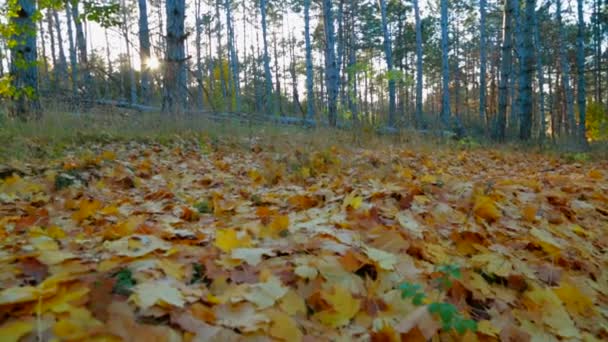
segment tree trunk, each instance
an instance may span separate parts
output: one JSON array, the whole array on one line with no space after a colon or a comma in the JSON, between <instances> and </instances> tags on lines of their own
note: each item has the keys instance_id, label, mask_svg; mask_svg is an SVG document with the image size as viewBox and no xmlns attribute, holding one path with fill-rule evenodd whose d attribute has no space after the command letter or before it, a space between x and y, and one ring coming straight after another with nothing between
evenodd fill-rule
<instances>
[{"instance_id":1,"label":"tree trunk","mask_svg":"<svg viewBox=\"0 0 608 342\"><path fill-rule=\"evenodd\" d=\"M220 83L222 92L222 99L221 106L222 110L227 110L226 102L229 96L228 93L228 88L226 82L226 77L224 68L222 46L222 42L221 19L220 12L219 8L221 0L215 0L216 21L217 49L217 56L219 68ZM231 102L230 100L227 101Z\"/></svg>"},{"instance_id":2,"label":"tree trunk","mask_svg":"<svg viewBox=\"0 0 608 342\"><path fill-rule=\"evenodd\" d=\"M323 0L322 2L323 8L324 18L325 50L325 67L326 65L325 79L328 97L328 117L330 126L336 127L337 123L337 103L339 80L339 71L337 70L337 66L335 52L335 37L333 17L332 0Z\"/></svg>"},{"instance_id":3,"label":"tree trunk","mask_svg":"<svg viewBox=\"0 0 608 342\"><path fill-rule=\"evenodd\" d=\"M304 32L305 38L306 60L306 78L307 100L307 119L314 120L315 116L313 75L313 71L312 48L310 34L310 10L311 0L304 0L304 25L305 23Z\"/></svg>"},{"instance_id":4,"label":"tree trunk","mask_svg":"<svg viewBox=\"0 0 608 342\"><path fill-rule=\"evenodd\" d=\"M514 66L517 61L517 69L513 71L513 76L511 80L511 113L509 119L509 126L518 127L520 119L521 112L519 111L520 107L519 84L519 78L523 71L524 66L522 62L521 51L523 48L523 43L524 39L523 34L523 28L524 24L522 19L521 10L521 0L514 0L513 22L514 20L515 58L513 62ZM515 89L516 79L515 75L518 76L517 88L518 93L516 97Z\"/></svg>"},{"instance_id":5,"label":"tree trunk","mask_svg":"<svg viewBox=\"0 0 608 342\"><path fill-rule=\"evenodd\" d=\"M55 68L57 71L57 78L58 82L57 84L61 87L64 83L63 81L68 78L67 67L67 62L65 53L64 49L62 31L60 22L58 16L57 11L53 9L52 12L53 22L57 36L58 55L58 59L57 64Z\"/></svg>"},{"instance_id":6,"label":"tree trunk","mask_svg":"<svg viewBox=\"0 0 608 342\"><path fill-rule=\"evenodd\" d=\"M521 140L528 140L531 138L532 118L532 75L534 71L533 51L533 34L532 30L535 7L535 0L525 0L525 11L523 16L522 35L523 40L521 44L520 55L519 95L519 106L520 124L519 135Z\"/></svg>"},{"instance_id":7,"label":"tree trunk","mask_svg":"<svg viewBox=\"0 0 608 342\"><path fill-rule=\"evenodd\" d=\"M184 31L185 9L185 0L166 0L166 14L167 20L166 45L167 45L164 81L163 112L168 113L180 114L184 112L186 108L187 93L186 74L186 60L184 43L186 36Z\"/></svg>"},{"instance_id":8,"label":"tree trunk","mask_svg":"<svg viewBox=\"0 0 608 342\"><path fill-rule=\"evenodd\" d=\"M135 71L132 64L131 45L130 39L129 24L129 18L127 14L130 8L127 8L126 1L122 0L121 6L123 23L122 21L121 25L122 33L124 37L126 49L127 65L128 68L130 85L129 100L131 104L137 104L137 88L135 75Z\"/></svg>"},{"instance_id":9,"label":"tree trunk","mask_svg":"<svg viewBox=\"0 0 608 342\"><path fill-rule=\"evenodd\" d=\"M486 93L487 89L486 80L487 51L486 40L486 0L480 0L479 4L480 8L480 65L479 88L479 111L480 119L483 124L487 124L486 111Z\"/></svg>"},{"instance_id":10,"label":"tree trunk","mask_svg":"<svg viewBox=\"0 0 608 342\"><path fill-rule=\"evenodd\" d=\"M234 40L234 33L232 13L232 5L230 0L225 0L226 12L226 17L228 33L228 46L230 54L230 58L232 75L233 90L235 98L236 111L241 112L240 86L239 81L239 63Z\"/></svg>"},{"instance_id":11,"label":"tree trunk","mask_svg":"<svg viewBox=\"0 0 608 342\"><path fill-rule=\"evenodd\" d=\"M413 0L413 3L415 15L416 53L416 104L415 115L416 127L420 129L424 127L423 118L423 100L422 96L423 82L423 71L422 66L423 62L422 37L422 28L420 16L419 4L419 0Z\"/></svg>"},{"instance_id":12,"label":"tree trunk","mask_svg":"<svg viewBox=\"0 0 608 342\"><path fill-rule=\"evenodd\" d=\"M55 44L55 37L53 25L52 10L47 8L46 16L46 20L47 28L49 35L49 44L51 52L51 59L53 67L54 80L53 81L54 89L57 90L57 83L59 79L58 70L56 51Z\"/></svg>"},{"instance_id":13,"label":"tree trunk","mask_svg":"<svg viewBox=\"0 0 608 342\"><path fill-rule=\"evenodd\" d=\"M339 1L337 14L336 19L338 26L338 31L336 45L337 45L336 58L337 69L339 74L338 81L338 85L340 97L340 102L341 106L345 106L344 89L343 78L344 73L343 72L345 43L344 30L344 0L337 0Z\"/></svg>"},{"instance_id":14,"label":"tree trunk","mask_svg":"<svg viewBox=\"0 0 608 342\"><path fill-rule=\"evenodd\" d=\"M441 122L444 128L448 128L451 115L450 110L449 78L448 49L448 7L447 0L441 0L441 39L442 61L442 99Z\"/></svg>"},{"instance_id":15,"label":"tree trunk","mask_svg":"<svg viewBox=\"0 0 608 342\"><path fill-rule=\"evenodd\" d=\"M270 67L270 58L268 50L267 18L267 7L266 0L260 0L260 5L261 21L262 29L263 51L264 68L265 86L265 108L267 113L273 113L274 107L273 103L272 84L272 77Z\"/></svg>"},{"instance_id":16,"label":"tree trunk","mask_svg":"<svg viewBox=\"0 0 608 342\"><path fill-rule=\"evenodd\" d=\"M85 96L91 95L89 91L92 85L92 81L89 68L86 41L83 29L82 20L80 17L79 12L78 3L72 3L71 10L73 18L75 30L76 30L76 44L78 52L78 62L80 66L82 71L81 75L82 79L82 88L85 92Z\"/></svg>"},{"instance_id":17,"label":"tree trunk","mask_svg":"<svg viewBox=\"0 0 608 342\"><path fill-rule=\"evenodd\" d=\"M535 10L533 19L534 31L534 47L537 52L536 64L539 93L539 105L540 127L539 138L542 143L545 138L546 131L545 104L544 84L543 61L543 53L542 44L540 38L539 28L538 21L538 14Z\"/></svg>"},{"instance_id":18,"label":"tree trunk","mask_svg":"<svg viewBox=\"0 0 608 342\"><path fill-rule=\"evenodd\" d=\"M195 0L195 36L196 58L196 73L198 80L198 105L199 109L202 109L204 104L204 92L203 81L202 58L202 27L203 23L202 14L201 4L202 0Z\"/></svg>"},{"instance_id":19,"label":"tree trunk","mask_svg":"<svg viewBox=\"0 0 608 342\"><path fill-rule=\"evenodd\" d=\"M12 84L15 92L13 96L14 103L11 109L11 115L25 121L31 118L39 118L40 114L40 105L38 97L38 79L36 33L36 25L34 19L36 12L36 1L32 0L19 0L12 6L16 6L15 11L19 16L9 18L11 22L15 27L15 31L10 39L17 43L11 47L11 59L10 72L12 79Z\"/></svg>"},{"instance_id":20,"label":"tree trunk","mask_svg":"<svg viewBox=\"0 0 608 342\"><path fill-rule=\"evenodd\" d=\"M76 50L74 39L72 24L72 16L70 8L70 0L65 0L65 7L67 22L68 32L69 48L71 69L72 83L72 91L74 99L76 99L79 90L78 73L77 55Z\"/></svg>"},{"instance_id":21,"label":"tree trunk","mask_svg":"<svg viewBox=\"0 0 608 342\"><path fill-rule=\"evenodd\" d=\"M501 60L499 85L497 121L495 127L495 138L500 141L504 141L506 136L506 116L508 101L508 88L512 64L512 26L513 4L514 0L504 0L502 39L501 52L502 56Z\"/></svg>"},{"instance_id":22,"label":"tree trunk","mask_svg":"<svg viewBox=\"0 0 608 342\"><path fill-rule=\"evenodd\" d=\"M349 92L348 96L349 108L351 112L353 120L357 125L359 121L358 106L358 74L356 69L357 61L357 45L355 13L356 9L355 5L357 0L350 0L350 36L349 43L350 47L349 52Z\"/></svg>"},{"instance_id":23,"label":"tree trunk","mask_svg":"<svg viewBox=\"0 0 608 342\"><path fill-rule=\"evenodd\" d=\"M396 95L396 85L393 71L393 67L392 44L388 27L386 0L379 0L380 8L381 12L382 26L384 45L385 60L386 60L388 75L389 104L388 123L388 127L395 127Z\"/></svg>"},{"instance_id":24,"label":"tree trunk","mask_svg":"<svg viewBox=\"0 0 608 342\"><path fill-rule=\"evenodd\" d=\"M149 63L151 56L150 48L151 49L148 21L147 5L146 0L138 0L139 12L139 36L140 54L141 76L140 90L141 98L141 103L145 105L149 103L151 96L151 77Z\"/></svg>"},{"instance_id":25,"label":"tree trunk","mask_svg":"<svg viewBox=\"0 0 608 342\"><path fill-rule=\"evenodd\" d=\"M106 59L108 66L108 71L107 69L108 76L105 82L105 97L111 100L112 96L110 89L110 83L111 77L113 74L112 62L110 56L110 50L108 34L108 30L104 28L104 32L106 47Z\"/></svg>"},{"instance_id":26,"label":"tree trunk","mask_svg":"<svg viewBox=\"0 0 608 342\"><path fill-rule=\"evenodd\" d=\"M559 60L565 96L566 111L568 126L567 133L572 135L576 134L575 120L574 115L573 94L570 82L570 66L567 57L565 42L565 33L563 28L562 19L561 0L556 0L556 11L558 30Z\"/></svg>"},{"instance_id":27,"label":"tree trunk","mask_svg":"<svg viewBox=\"0 0 608 342\"><path fill-rule=\"evenodd\" d=\"M585 48L584 44L585 34L585 24L583 14L583 0L577 0L578 27L576 43L576 54L577 74L578 82L577 101L579 112L578 136L580 142L585 147L587 143L586 134L586 100L585 77Z\"/></svg>"}]
</instances>

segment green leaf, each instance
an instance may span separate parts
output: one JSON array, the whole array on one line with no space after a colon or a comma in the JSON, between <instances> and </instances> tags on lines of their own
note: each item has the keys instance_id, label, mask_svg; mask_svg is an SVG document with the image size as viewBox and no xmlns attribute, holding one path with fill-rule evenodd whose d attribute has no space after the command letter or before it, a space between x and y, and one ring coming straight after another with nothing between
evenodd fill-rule
<instances>
[{"instance_id":1,"label":"green leaf","mask_svg":"<svg viewBox=\"0 0 608 342\"><path fill-rule=\"evenodd\" d=\"M131 295L131 289L135 286L136 282L133 278L131 270L127 268L124 268L115 273L113 277L117 279L113 289L113 293L124 295Z\"/></svg>"}]
</instances>

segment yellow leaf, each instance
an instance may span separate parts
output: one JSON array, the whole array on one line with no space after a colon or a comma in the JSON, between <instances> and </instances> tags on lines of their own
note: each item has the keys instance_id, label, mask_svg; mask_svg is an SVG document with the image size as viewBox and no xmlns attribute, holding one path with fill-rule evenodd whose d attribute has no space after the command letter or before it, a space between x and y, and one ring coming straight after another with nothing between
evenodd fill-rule
<instances>
[{"instance_id":1,"label":"yellow leaf","mask_svg":"<svg viewBox=\"0 0 608 342\"><path fill-rule=\"evenodd\" d=\"M68 312L72 307L69 303L75 302L79 302L91 291L86 285L80 284L76 284L68 287L66 286L61 286L57 294L50 298L42 301L39 309L42 314L50 310L56 313L64 312Z\"/></svg>"},{"instance_id":2,"label":"yellow leaf","mask_svg":"<svg viewBox=\"0 0 608 342\"><path fill-rule=\"evenodd\" d=\"M555 293L566 306L567 310L572 314L577 314L585 316L590 315L594 312L593 301L587 296L581 292L579 288L569 283L562 283L559 287L553 290Z\"/></svg>"},{"instance_id":3,"label":"yellow leaf","mask_svg":"<svg viewBox=\"0 0 608 342\"><path fill-rule=\"evenodd\" d=\"M233 229L223 229L221 230L217 230L214 245L223 251L229 253L235 248L250 247L251 243L250 239L248 235L239 238L237 232Z\"/></svg>"},{"instance_id":4,"label":"yellow leaf","mask_svg":"<svg viewBox=\"0 0 608 342\"><path fill-rule=\"evenodd\" d=\"M548 231L538 229L534 227L530 232L531 235L536 238L536 242L540 245L542 249L550 255L559 254L562 248L561 243L556 240Z\"/></svg>"},{"instance_id":5,"label":"yellow leaf","mask_svg":"<svg viewBox=\"0 0 608 342\"><path fill-rule=\"evenodd\" d=\"M307 310L306 305L304 299L300 296L293 290L289 290L280 300L279 307L286 313L291 316L293 316L299 313L305 314Z\"/></svg>"},{"instance_id":6,"label":"yellow leaf","mask_svg":"<svg viewBox=\"0 0 608 342\"><path fill-rule=\"evenodd\" d=\"M437 176L432 175L428 174L424 174L420 179L421 182L424 183L435 184L439 181L438 180Z\"/></svg>"},{"instance_id":7,"label":"yellow leaf","mask_svg":"<svg viewBox=\"0 0 608 342\"><path fill-rule=\"evenodd\" d=\"M248 292L244 294L244 298L258 306L258 308L263 309L274 305L276 301L283 297L288 292L288 288L284 286L278 278L274 277L271 277L264 282L251 285Z\"/></svg>"},{"instance_id":8,"label":"yellow leaf","mask_svg":"<svg viewBox=\"0 0 608 342\"><path fill-rule=\"evenodd\" d=\"M280 312L274 310L270 310L267 314L271 321L271 326L269 330L270 337L271 336L284 341L294 342L298 342L302 340L303 336L301 331L293 318Z\"/></svg>"},{"instance_id":9,"label":"yellow leaf","mask_svg":"<svg viewBox=\"0 0 608 342\"><path fill-rule=\"evenodd\" d=\"M477 327L477 331L485 335L496 337L500 334L500 329L494 326L491 321L487 320L481 320L480 322L479 320Z\"/></svg>"},{"instance_id":10,"label":"yellow leaf","mask_svg":"<svg viewBox=\"0 0 608 342\"><path fill-rule=\"evenodd\" d=\"M30 286L24 286L22 287L14 287L2 290L0 293L0 305L14 304L28 302L38 299L40 292L36 287Z\"/></svg>"},{"instance_id":11,"label":"yellow leaf","mask_svg":"<svg viewBox=\"0 0 608 342\"><path fill-rule=\"evenodd\" d=\"M483 195L475 195L473 210L476 216L488 222L493 222L499 219L502 215L496 205L494 200L490 197Z\"/></svg>"},{"instance_id":12,"label":"yellow leaf","mask_svg":"<svg viewBox=\"0 0 608 342\"><path fill-rule=\"evenodd\" d=\"M64 340L80 340L84 339L92 333L94 329L102 326L102 323L95 319L88 310L81 308L72 308L69 312L69 317L61 319L53 326L53 333L58 337Z\"/></svg>"},{"instance_id":13,"label":"yellow leaf","mask_svg":"<svg viewBox=\"0 0 608 342\"><path fill-rule=\"evenodd\" d=\"M360 300L354 298L348 290L338 285L335 285L332 292L327 292L325 291L321 292L321 296L327 303L331 305L333 309L329 309L315 314L316 317L324 324L334 328L340 327L348 324L353 317L359 312L360 306Z\"/></svg>"},{"instance_id":14,"label":"yellow leaf","mask_svg":"<svg viewBox=\"0 0 608 342\"><path fill-rule=\"evenodd\" d=\"M503 256L497 253L478 254L471 258L470 263L473 266L481 268L490 274L494 274L498 276L506 278L512 273L513 267L512 263L507 259Z\"/></svg>"},{"instance_id":15,"label":"yellow leaf","mask_svg":"<svg viewBox=\"0 0 608 342\"><path fill-rule=\"evenodd\" d=\"M186 273L184 265L173 261L169 259L158 259L158 264L165 274L177 280L182 280L186 277Z\"/></svg>"},{"instance_id":16,"label":"yellow leaf","mask_svg":"<svg viewBox=\"0 0 608 342\"><path fill-rule=\"evenodd\" d=\"M0 341L7 342L17 342L24 336L30 332L34 329L34 320L21 320L15 321L7 322L0 326Z\"/></svg>"},{"instance_id":17,"label":"yellow leaf","mask_svg":"<svg viewBox=\"0 0 608 342\"><path fill-rule=\"evenodd\" d=\"M182 293L177 289L165 281L158 281L156 282L150 282L136 285L133 290L133 294L129 299L137 304L141 308L145 310L157 304L167 304L182 308L185 303Z\"/></svg>"},{"instance_id":18,"label":"yellow leaf","mask_svg":"<svg viewBox=\"0 0 608 342\"><path fill-rule=\"evenodd\" d=\"M78 209L72 216L73 219L78 222L81 222L90 217L94 215L102 206L101 201L84 199L79 202Z\"/></svg>"},{"instance_id":19,"label":"yellow leaf","mask_svg":"<svg viewBox=\"0 0 608 342\"><path fill-rule=\"evenodd\" d=\"M523 304L527 307L529 311L537 312L542 318L542 322L546 324L554 333L565 338L578 338L580 334L564 307L556 293L550 289L544 289L534 284L531 289L525 292L523 298Z\"/></svg>"},{"instance_id":20,"label":"yellow leaf","mask_svg":"<svg viewBox=\"0 0 608 342\"><path fill-rule=\"evenodd\" d=\"M355 191L353 191L345 197L343 202L342 209L345 210L350 207L351 208L356 210L360 207L363 201L363 199L361 196L357 196Z\"/></svg>"},{"instance_id":21,"label":"yellow leaf","mask_svg":"<svg viewBox=\"0 0 608 342\"><path fill-rule=\"evenodd\" d=\"M285 215L279 215L275 216L268 226L263 227L260 233L260 237L264 237L277 238L281 237L287 230L289 226L289 216Z\"/></svg>"},{"instance_id":22,"label":"yellow leaf","mask_svg":"<svg viewBox=\"0 0 608 342\"><path fill-rule=\"evenodd\" d=\"M365 246L365 251L368 257L372 260L377 263L380 268L386 270L394 270L394 267L397 262L397 259L395 255L384 251L379 249L369 247Z\"/></svg>"},{"instance_id":23,"label":"yellow leaf","mask_svg":"<svg viewBox=\"0 0 608 342\"><path fill-rule=\"evenodd\" d=\"M136 257L140 257L150 253L156 250L170 250L171 244L153 235L134 235L128 236L115 241L106 241L103 246L108 250L120 256Z\"/></svg>"}]
</instances>

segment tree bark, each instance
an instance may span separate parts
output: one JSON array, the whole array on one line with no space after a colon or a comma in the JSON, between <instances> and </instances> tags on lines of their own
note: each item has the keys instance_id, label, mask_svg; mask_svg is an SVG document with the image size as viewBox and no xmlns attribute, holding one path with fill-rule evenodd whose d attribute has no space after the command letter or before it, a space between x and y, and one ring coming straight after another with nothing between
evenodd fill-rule
<instances>
[{"instance_id":1,"label":"tree bark","mask_svg":"<svg viewBox=\"0 0 608 342\"><path fill-rule=\"evenodd\" d=\"M385 58L387 66L388 76L389 104L388 123L388 127L395 127L396 120L395 116L396 106L396 85L393 67L392 44L388 27L386 0L379 0L381 15L384 44L384 48ZM448 0L442 0L442 2Z\"/></svg>"},{"instance_id":2,"label":"tree bark","mask_svg":"<svg viewBox=\"0 0 608 342\"><path fill-rule=\"evenodd\" d=\"M583 0L577 0L577 4L578 26L576 42L576 53L577 75L578 82L577 101L579 113L578 136L580 143L585 147L587 143L586 132L586 99L585 76L585 48L584 44L585 32L585 24L583 14Z\"/></svg>"},{"instance_id":3,"label":"tree bark","mask_svg":"<svg viewBox=\"0 0 608 342\"><path fill-rule=\"evenodd\" d=\"M528 140L531 138L532 118L532 75L534 71L533 51L533 20L535 9L535 0L525 0L525 9L522 28L522 41L520 53L519 99L519 104L520 124L519 135L521 140Z\"/></svg>"},{"instance_id":4,"label":"tree bark","mask_svg":"<svg viewBox=\"0 0 608 342\"><path fill-rule=\"evenodd\" d=\"M184 31L185 9L185 0L166 0L166 7L167 26L166 31L166 62L164 80L163 112L177 114L182 114L186 108L187 93L186 74L186 60L184 43L186 36Z\"/></svg>"},{"instance_id":5,"label":"tree bark","mask_svg":"<svg viewBox=\"0 0 608 342\"><path fill-rule=\"evenodd\" d=\"M77 54L74 39L72 24L72 16L70 8L70 0L65 0L65 8L67 21L68 33L69 49L71 70L72 84L72 91L74 99L76 98L78 93L79 89L78 71L79 67L77 63Z\"/></svg>"},{"instance_id":6,"label":"tree bark","mask_svg":"<svg viewBox=\"0 0 608 342\"><path fill-rule=\"evenodd\" d=\"M140 56L141 73L140 90L141 100L142 104L147 104L150 102L151 94L151 77L149 63L151 56L151 48L148 21L147 4L146 0L138 0L139 14L139 34Z\"/></svg>"},{"instance_id":7,"label":"tree bark","mask_svg":"<svg viewBox=\"0 0 608 342\"><path fill-rule=\"evenodd\" d=\"M330 0L322 0L324 17L325 51L325 67L326 65L325 79L328 97L328 116L330 127L336 127L337 123L337 103L339 80L339 74L337 67L335 52L335 36L333 16L332 1Z\"/></svg>"},{"instance_id":8,"label":"tree bark","mask_svg":"<svg viewBox=\"0 0 608 342\"><path fill-rule=\"evenodd\" d=\"M480 119L483 124L487 124L486 105L486 93L487 89L486 78L487 52L486 31L486 0L480 0L479 4L480 8L480 62L479 91L480 102L479 103L479 111Z\"/></svg>"},{"instance_id":9,"label":"tree bark","mask_svg":"<svg viewBox=\"0 0 608 342\"><path fill-rule=\"evenodd\" d=\"M416 45L416 96L415 123L417 128L423 128L424 125L423 120L423 100L422 96L423 82L423 71L422 67L423 63L422 36L422 26L420 17L419 2L418 0L413 0L413 4L415 15L415 23ZM479 0L484 1L486 0Z\"/></svg>"},{"instance_id":10,"label":"tree bark","mask_svg":"<svg viewBox=\"0 0 608 342\"><path fill-rule=\"evenodd\" d=\"M265 88L265 108L268 114L274 112L272 85L272 77L270 67L270 58L268 48L267 20L267 7L266 0L260 0L260 5L261 21L262 29L263 51L264 68Z\"/></svg>"},{"instance_id":11,"label":"tree bark","mask_svg":"<svg viewBox=\"0 0 608 342\"><path fill-rule=\"evenodd\" d=\"M231 69L232 77L232 91L234 92L236 109L237 113L241 111L241 106L239 74L239 63L234 40L234 33L232 13L232 5L230 0L225 0L226 12L226 17L228 33L228 46L230 54Z\"/></svg>"},{"instance_id":12,"label":"tree bark","mask_svg":"<svg viewBox=\"0 0 608 342\"><path fill-rule=\"evenodd\" d=\"M498 106L497 121L495 127L495 138L500 141L504 141L506 136L506 116L508 101L509 82L512 66L512 25L513 3L516 0L504 0L502 37L500 74L499 85Z\"/></svg>"},{"instance_id":13,"label":"tree bark","mask_svg":"<svg viewBox=\"0 0 608 342\"><path fill-rule=\"evenodd\" d=\"M562 22L561 0L556 0L556 11L558 30L559 60L562 78L562 83L564 88L567 120L568 124L568 128L567 133L572 135L576 134L575 120L574 115L573 94L570 81L570 66L567 57L565 43L565 34Z\"/></svg>"},{"instance_id":14,"label":"tree bark","mask_svg":"<svg viewBox=\"0 0 608 342\"><path fill-rule=\"evenodd\" d=\"M25 121L32 118L38 119L40 115L40 105L38 95L38 78L36 34L36 25L34 19L36 12L36 1L32 0L18 0L15 5L15 10L18 16L9 18L15 30L10 40L17 42L11 48L11 59L10 72L12 79L12 86L14 87L13 104L11 108L11 115Z\"/></svg>"},{"instance_id":15,"label":"tree bark","mask_svg":"<svg viewBox=\"0 0 608 342\"><path fill-rule=\"evenodd\" d=\"M542 44L540 38L538 19L538 14L535 10L533 19L534 31L534 43L535 51L537 51L536 65L537 71L537 76L539 92L539 105L540 127L539 138L542 143L545 138L546 133L545 102L544 84L543 59L543 53Z\"/></svg>"},{"instance_id":16,"label":"tree bark","mask_svg":"<svg viewBox=\"0 0 608 342\"><path fill-rule=\"evenodd\" d=\"M314 120L315 116L314 96L313 71L312 48L310 34L310 10L311 0L304 0L304 32L305 38L306 60L306 78L307 100L307 112L306 116L308 120Z\"/></svg>"},{"instance_id":17,"label":"tree bark","mask_svg":"<svg viewBox=\"0 0 608 342\"><path fill-rule=\"evenodd\" d=\"M442 99L441 122L444 128L448 128L451 115L450 105L449 82L449 74L448 51L448 7L447 0L441 0L441 39L442 61Z\"/></svg>"}]
</instances>

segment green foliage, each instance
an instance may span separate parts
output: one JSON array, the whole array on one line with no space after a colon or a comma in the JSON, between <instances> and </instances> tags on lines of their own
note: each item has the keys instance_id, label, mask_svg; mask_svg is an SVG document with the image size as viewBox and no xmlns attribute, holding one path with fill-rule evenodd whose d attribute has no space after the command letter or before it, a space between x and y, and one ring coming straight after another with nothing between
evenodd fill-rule
<instances>
[{"instance_id":1,"label":"green foliage","mask_svg":"<svg viewBox=\"0 0 608 342\"><path fill-rule=\"evenodd\" d=\"M458 148L463 149L472 149L481 147L481 145L477 140L472 137L467 136L459 140L458 140L457 144Z\"/></svg>"},{"instance_id":2,"label":"green foliage","mask_svg":"<svg viewBox=\"0 0 608 342\"><path fill-rule=\"evenodd\" d=\"M594 102L590 102L587 107L586 112L586 119L587 137L590 139L595 141L608 140L608 110L605 106L600 103Z\"/></svg>"},{"instance_id":3,"label":"green foliage","mask_svg":"<svg viewBox=\"0 0 608 342\"><path fill-rule=\"evenodd\" d=\"M454 330L460 334L464 334L468 330L475 332L477 329L477 323L473 320L464 318L457 308L452 304L444 302L433 302L428 305L428 309L430 313L438 316L442 323L442 329L446 331ZM451 278L458 279L462 276L459 265L449 264L440 266L436 269L442 274L437 280L440 289L447 291L453 284ZM418 306L423 305L427 298L421 285L404 282L399 286L402 298L411 298L414 305Z\"/></svg>"},{"instance_id":4,"label":"green foliage","mask_svg":"<svg viewBox=\"0 0 608 342\"><path fill-rule=\"evenodd\" d=\"M477 324L474 320L468 319L463 318L462 314L458 310L453 304L441 302L437 302L429 304L428 308L429 312L433 314L438 315L442 323L442 329L448 331L452 329L456 330L460 334L464 334L468 330L475 332L477 329Z\"/></svg>"},{"instance_id":5,"label":"green foliage","mask_svg":"<svg viewBox=\"0 0 608 342\"><path fill-rule=\"evenodd\" d=\"M123 268L113 275L116 280L113 290L114 293L122 295L131 295L131 289L135 286L136 282L133 278L131 270L127 268Z\"/></svg>"},{"instance_id":6,"label":"green foliage","mask_svg":"<svg viewBox=\"0 0 608 342\"><path fill-rule=\"evenodd\" d=\"M212 213L213 210L211 205L210 204L207 200L202 200L204 201L200 201L194 205L194 207L199 213L204 214Z\"/></svg>"},{"instance_id":7,"label":"green foliage","mask_svg":"<svg viewBox=\"0 0 608 342\"><path fill-rule=\"evenodd\" d=\"M99 2L93 1L84 1L84 13L79 16L81 20L86 20L95 22L99 23L101 27L107 28L117 26L122 23L119 18L120 6L118 3L113 3L111 2L107 4Z\"/></svg>"}]
</instances>

